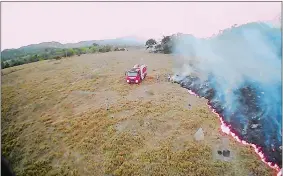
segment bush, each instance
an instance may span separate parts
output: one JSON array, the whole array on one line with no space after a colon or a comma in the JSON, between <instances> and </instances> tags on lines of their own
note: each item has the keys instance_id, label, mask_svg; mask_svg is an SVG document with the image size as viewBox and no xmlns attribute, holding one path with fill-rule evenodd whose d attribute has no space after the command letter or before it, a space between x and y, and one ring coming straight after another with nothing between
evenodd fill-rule
<instances>
[{"instance_id":1,"label":"bush","mask_svg":"<svg viewBox=\"0 0 283 176\"><path fill-rule=\"evenodd\" d=\"M92 47L90 51L92 53L96 53L97 51L97 47Z\"/></svg>"},{"instance_id":2,"label":"bush","mask_svg":"<svg viewBox=\"0 0 283 176\"><path fill-rule=\"evenodd\" d=\"M62 58L59 56L55 56L55 58L53 59L59 60Z\"/></svg>"},{"instance_id":3,"label":"bush","mask_svg":"<svg viewBox=\"0 0 283 176\"><path fill-rule=\"evenodd\" d=\"M5 66L1 68L9 68L10 66L8 62L5 62L4 65Z\"/></svg>"},{"instance_id":4,"label":"bush","mask_svg":"<svg viewBox=\"0 0 283 176\"><path fill-rule=\"evenodd\" d=\"M102 53L109 52L111 51L111 47L109 46L105 46L101 48L100 47L98 51Z\"/></svg>"},{"instance_id":5,"label":"bush","mask_svg":"<svg viewBox=\"0 0 283 176\"><path fill-rule=\"evenodd\" d=\"M111 50L111 48L106 48L106 52L110 52Z\"/></svg>"},{"instance_id":6,"label":"bush","mask_svg":"<svg viewBox=\"0 0 283 176\"><path fill-rule=\"evenodd\" d=\"M75 51L72 49L68 49L67 52L67 57L69 57L75 55Z\"/></svg>"}]
</instances>

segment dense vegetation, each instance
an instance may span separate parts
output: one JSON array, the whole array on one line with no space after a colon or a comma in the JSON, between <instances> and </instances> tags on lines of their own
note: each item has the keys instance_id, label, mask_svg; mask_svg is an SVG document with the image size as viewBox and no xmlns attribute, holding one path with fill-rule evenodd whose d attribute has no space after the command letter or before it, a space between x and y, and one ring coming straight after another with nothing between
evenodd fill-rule
<instances>
[{"instance_id":1,"label":"dense vegetation","mask_svg":"<svg viewBox=\"0 0 283 176\"><path fill-rule=\"evenodd\" d=\"M124 37L113 39L99 40L95 40L81 41L77 43L69 43L63 44L54 41L50 42L44 42L37 44L33 44L16 49L6 49L1 52L1 63L2 69L15 66L42 60L53 59L62 59L60 58L76 55L99 52L108 52L115 49L111 47L118 47L118 46L123 48L131 46L132 47L140 47L144 45L144 41L142 41L131 36L126 36L128 37ZM121 49L116 49L117 51Z\"/></svg>"},{"instance_id":2,"label":"dense vegetation","mask_svg":"<svg viewBox=\"0 0 283 176\"><path fill-rule=\"evenodd\" d=\"M157 53L161 53L168 54L172 53L173 45L173 41L176 36L177 38L177 35L173 35L171 36L163 36L162 40L159 42L155 41L157 40L150 38L152 39L147 40L145 45L146 47L146 49L150 49L151 52Z\"/></svg>"},{"instance_id":3,"label":"dense vegetation","mask_svg":"<svg viewBox=\"0 0 283 176\"><path fill-rule=\"evenodd\" d=\"M1 55L1 67L2 69L15 66L43 60L54 59L60 59L64 57L68 57L76 55L79 56L82 54L101 52L101 53L108 52L112 50L111 46L98 46L100 45L94 43L93 45L89 47L73 48L38 48L31 50L22 50L16 49L6 50L4 54Z\"/></svg>"},{"instance_id":4,"label":"dense vegetation","mask_svg":"<svg viewBox=\"0 0 283 176\"><path fill-rule=\"evenodd\" d=\"M158 53L171 54L173 51L174 46L174 42L179 41L180 38L190 38L194 37L190 34L177 33L175 34L166 36L162 36L164 37L159 41L154 40L156 39L151 38L146 41L145 46L148 51L149 49L149 52Z\"/></svg>"},{"instance_id":5,"label":"dense vegetation","mask_svg":"<svg viewBox=\"0 0 283 176\"><path fill-rule=\"evenodd\" d=\"M90 41L85 41L89 43L83 43L81 42L74 46L78 46L89 45L82 47L70 47L71 45L67 47L60 43L56 42L46 42L39 44L35 44L27 46L17 49L7 49L1 52L1 67L2 69L11 67L25 64L39 61L44 60L55 59L59 59L76 55L79 56L82 54L94 53L99 52L101 53L113 51L123 51L126 49L115 47L114 49L109 45L102 45L94 43L91 46ZM167 36L163 36L162 41L158 42L154 39L150 39L145 43L146 49L150 49L153 53L161 53L168 54L172 53L173 44L174 36L175 38L178 34L177 35ZM124 39L124 43L128 43L130 42ZM123 39L119 39L120 42Z\"/></svg>"}]
</instances>

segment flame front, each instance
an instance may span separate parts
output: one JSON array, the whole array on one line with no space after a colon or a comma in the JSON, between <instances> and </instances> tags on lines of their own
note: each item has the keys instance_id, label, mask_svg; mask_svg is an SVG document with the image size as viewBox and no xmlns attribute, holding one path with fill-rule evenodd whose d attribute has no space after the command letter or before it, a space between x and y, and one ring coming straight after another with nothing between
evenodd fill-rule
<instances>
[{"instance_id":1,"label":"flame front","mask_svg":"<svg viewBox=\"0 0 283 176\"><path fill-rule=\"evenodd\" d=\"M229 125L225 123L222 117L217 113L213 107L212 107L207 103L208 106L212 111L214 113L219 117L221 124L221 128L222 132L228 135L230 135L235 139L242 144L249 146L252 146L257 154L258 154L261 160L271 168L277 171L278 172L277 176L282 176L282 171L280 171L280 167L275 164L271 163L272 162L267 162L265 157L263 153L260 151L260 147L259 147L254 144L252 144L240 139L235 133L233 133ZM192 95L196 95L194 96L201 97L194 92L190 90L187 91Z\"/></svg>"}]
</instances>

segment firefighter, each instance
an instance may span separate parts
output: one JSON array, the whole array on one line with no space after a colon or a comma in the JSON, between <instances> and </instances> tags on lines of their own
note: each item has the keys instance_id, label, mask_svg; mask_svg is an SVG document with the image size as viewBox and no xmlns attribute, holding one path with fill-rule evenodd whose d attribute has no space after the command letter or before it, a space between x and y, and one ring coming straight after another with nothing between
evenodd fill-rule
<instances>
[{"instance_id":1,"label":"firefighter","mask_svg":"<svg viewBox=\"0 0 283 176\"><path fill-rule=\"evenodd\" d=\"M168 82L170 82L171 78L170 74L168 74L168 78L167 76Z\"/></svg>"},{"instance_id":2,"label":"firefighter","mask_svg":"<svg viewBox=\"0 0 283 176\"><path fill-rule=\"evenodd\" d=\"M191 108L191 104L189 102L188 107L190 110Z\"/></svg>"},{"instance_id":3,"label":"firefighter","mask_svg":"<svg viewBox=\"0 0 283 176\"><path fill-rule=\"evenodd\" d=\"M108 112L109 108L108 97L106 100L106 109Z\"/></svg>"}]
</instances>

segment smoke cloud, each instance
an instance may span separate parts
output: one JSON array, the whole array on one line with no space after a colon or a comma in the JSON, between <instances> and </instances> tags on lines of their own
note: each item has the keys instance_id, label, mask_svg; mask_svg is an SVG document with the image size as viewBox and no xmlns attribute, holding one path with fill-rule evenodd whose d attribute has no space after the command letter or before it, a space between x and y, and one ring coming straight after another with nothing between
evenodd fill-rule
<instances>
[{"instance_id":1,"label":"smoke cloud","mask_svg":"<svg viewBox=\"0 0 283 176\"><path fill-rule=\"evenodd\" d=\"M282 137L282 111L281 107L282 99L281 56L282 58L281 45L281 30L265 23L250 23L239 26L226 29L217 35L207 39L198 39L191 35L181 35L174 37L174 53L175 66L174 70L175 74L174 79L181 84L181 86L196 92L199 96L207 98L211 106L222 116L224 120L230 127L241 139L259 146L265 155L267 161L277 164L281 167L282 163L282 153L281 149Z\"/></svg>"}]
</instances>

